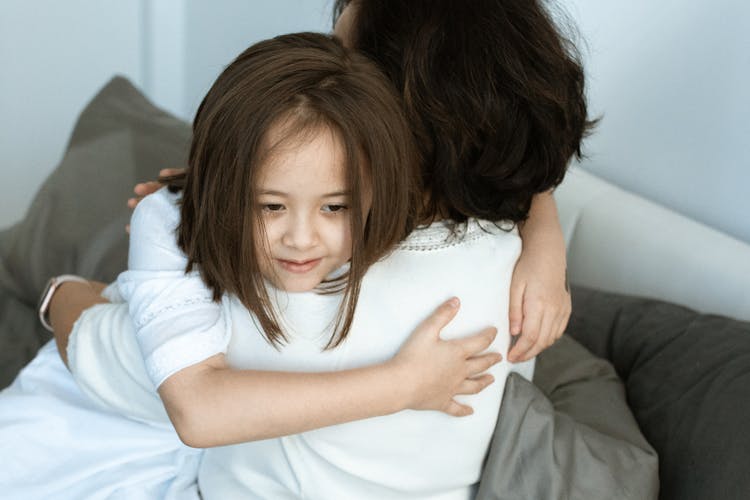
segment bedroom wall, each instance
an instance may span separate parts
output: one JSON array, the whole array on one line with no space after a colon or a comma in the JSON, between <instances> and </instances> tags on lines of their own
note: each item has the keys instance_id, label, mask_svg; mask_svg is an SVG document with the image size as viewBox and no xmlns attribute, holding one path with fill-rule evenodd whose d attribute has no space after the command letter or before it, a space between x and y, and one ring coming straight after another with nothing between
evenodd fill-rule
<instances>
[{"instance_id":1,"label":"bedroom wall","mask_svg":"<svg viewBox=\"0 0 750 500\"><path fill-rule=\"evenodd\" d=\"M209 85L227 63L250 43L273 35L300 30L328 31L330 27L330 0L278 0L271 2L228 0L201 2L182 0L64 0L1 0L0 5L0 230L22 218L37 189L59 161L78 114L93 95L114 73L127 76L160 106L185 119L190 119Z\"/></svg>"},{"instance_id":2,"label":"bedroom wall","mask_svg":"<svg viewBox=\"0 0 750 500\"><path fill-rule=\"evenodd\" d=\"M21 218L42 181L53 170L60 158L78 114L89 99L115 73L125 74L140 86L143 82L141 59L141 4L137 2L122 2L115 0L3 0L0 4L0 229Z\"/></svg>"},{"instance_id":3,"label":"bedroom wall","mask_svg":"<svg viewBox=\"0 0 750 500\"><path fill-rule=\"evenodd\" d=\"M599 0L559 0L577 22L587 43L582 49L587 67L592 112L604 116L599 129L587 143L585 169L746 241L750 241L750 124L750 95L745 89L750 79L750 4L740 0L719 0L709 3L698 0L603 2ZM251 42L280 33L302 30L328 30L331 0L279 0L275 2L232 0L193 3L186 0L144 0L125 2L114 0L3 0L0 9L0 228L20 218L41 182L58 161L78 112L93 94L114 72L127 75L160 105L188 120L211 82L229 60Z\"/></svg>"},{"instance_id":4,"label":"bedroom wall","mask_svg":"<svg viewBox=\"0 0 750 500\"><path fill-rule=\"evenodd\" d=\"M581 163L585 169L742 240L750 242L750 91L750 3L743 0L718 0L709 3L701 0L631 0L624 2L593 0L563 0L563 4L578 23L586 44L583 48L587 72L591 110L603 118L599 128L587 143L588 158Z\"/></svg>"}]
</instances>

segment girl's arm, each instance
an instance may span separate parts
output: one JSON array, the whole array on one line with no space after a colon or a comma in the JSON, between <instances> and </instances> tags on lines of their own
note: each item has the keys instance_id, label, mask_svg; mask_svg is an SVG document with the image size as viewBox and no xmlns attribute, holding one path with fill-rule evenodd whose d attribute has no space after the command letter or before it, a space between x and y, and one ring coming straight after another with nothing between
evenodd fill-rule
<instances>
[{"instance_id":1,"label":"girl's arm","mask_svg":"<svg viewBox=\"0 0 750 500\"><path fill-rule=\"evenodd\" d=\"M316 373L277 372L229 369L222 354L185 369L168 378L158 389L171 420L184 443L196 447L220 446L287 435L336 424L394 413L405 409L441 411L454 416L464 416L472 413L472 409L453 400L456 394L476 394L493 382L493 376L481 373L502 359L498 353L479 354L487 349L496 336L494 327L469 338L446 341L439 338L440 330L456 315L458 304L456 299L443 304L419 326L394 358L383 364L336 372Z\"/></svg>"},{"instance_id":2,"label":"girl's arm","mask_svg":"<svg viewBox=\"0 0 750 500\"><path fill-rule=\"evenodd\" d=\"M562 334L567 324L571 310L571 300L567 284L566 267L566 248L559 221L555 201L551 191L536 195L533 199L528 219L519 228L523 244L523 250L514 270L510 293L510 330L513 335L520 335L508 355L509 362L518 362L530 359L555 342Z\"/></svg>"},{"instance_id":3,"label":"girl's arm","mask_svg":"<svg viewBox=\"0 0 750 500\"><path fill-rule=\"evenodd\" d=\"M472 414L471 408L453 401L454 394L475 394L493 382L492 375L478 375L501 359L497 353L482 354L495 338L496 330L489 329L469 338L446 341L439 339L440 329L454 317L458 309L457 303L446 302L421 323L394 358L383 364L357 369L327 373L294 373L229 369L221 354L180 371L167 379L158 390L178 433L186 444L196 447L218 446L281 436L350 421L393 413L404 409L436 410L457 416ZM97 378L96 384L83 384L90 389L100 389L107 394L125 391L131 394L139 394L147 377L143 366L120 366L140 353L119 353L110 346L138 351L134 342L101 341L103 348L85 349L112 358L96 365L106 368L106 373L84 373ZM68 340L72 326L84 309L104 301L97 291L102 284L89 285L71 282L59 288L51 300L50 317L61 356L65 359ZM128 406L153 399L136 397L129 400ZM134 412L140 416L153 410L149 407ZM113 332L115 338L133 332ZM99 337L89 336L86 341L96 343ZM95 399L102 401L112 400L104 395ZM74 375L81 375L75 366L71 366ZM150 416L159 421L160 414Z\"/></svg>"}]
</instances>

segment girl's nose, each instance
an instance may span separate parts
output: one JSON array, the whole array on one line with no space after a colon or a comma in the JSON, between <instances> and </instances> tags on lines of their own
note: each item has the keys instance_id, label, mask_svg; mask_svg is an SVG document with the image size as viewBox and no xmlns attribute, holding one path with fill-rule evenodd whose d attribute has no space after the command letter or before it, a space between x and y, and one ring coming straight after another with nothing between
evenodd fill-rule
<instances>
[{"instance_id":1,"label":"girl's nose","mask_svg":"<svg viewBox=\"0 0 750 500\"><path fill-rule=\"evenodd\" d=\"M306 217L293 217L289 222L281 242L285 245L300 250L307 250L313 247L317 244L318 237L314 222Z\"/></svg>"}]
</instances>

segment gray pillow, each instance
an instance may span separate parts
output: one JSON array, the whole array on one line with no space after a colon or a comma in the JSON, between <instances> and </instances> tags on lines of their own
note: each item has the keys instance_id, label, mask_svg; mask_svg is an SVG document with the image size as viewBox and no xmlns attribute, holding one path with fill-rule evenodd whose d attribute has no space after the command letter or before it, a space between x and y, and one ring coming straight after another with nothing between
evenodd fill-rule
<instances>
[{"instance_id":1,"label":"gray pillow","mask_svg":"<svg viewBox=\"0 0 750 500\"><path fill-rule=\"evenodd\" d=\"M566 334L556 343L538 356L533 384L516 374L511 374L507 380L500 412L478 491L477 500L524 499L636 500L656 499L659 489L657 456L640 431L626 400L623 385L610 363L593 355Z\"/></svg>"},{"instance_id":2,"label":"gray pillow","mask_svg":"<svg viewBox=\"0 0 750 500\"><path fill-rule=\"evenodd\" d=\"M702 314L683 307L665 302L578 288L573 293L573 311L568 331L596 354L610 359L625 384L628 401L645 436L658 452L662 499L746 499L750 493L750 476L747 472L750 458L750 323L719 316Z\"/></svg>"},{"instance_id":3,"label":"gray pillow","mask_svg":"<svg viewBox=\"0 0 750 500\"><path fill-rule=\"evenodd\" d=\"M185 165L191 132L189 125L155 107L126 78L114 77L88 104L79 117L61 163L42 185L23 220L0 233L0 367L0 388L8 385L21 365L26 363L49 337L33 318L35 303L50 276L71 273L106 282L113 280L125 267L127 259L127 237L124 228L131 215L125 203L136 182L155 178L161 168Z\"/></svg>"}]
</instances>

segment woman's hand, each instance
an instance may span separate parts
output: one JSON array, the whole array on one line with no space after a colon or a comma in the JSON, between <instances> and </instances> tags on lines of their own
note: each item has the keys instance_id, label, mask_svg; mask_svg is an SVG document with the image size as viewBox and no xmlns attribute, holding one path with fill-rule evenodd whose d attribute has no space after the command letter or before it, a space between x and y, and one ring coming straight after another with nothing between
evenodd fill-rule
<instances>
[{"instance_id":1,"label":"woman's hand","mask_svg":"<svg viewBox=\"0 0 750 500\"><path fill-rule=\"evenodd\" d=\"M508 355L508 360L512 362L521 362L532 358L551 345L563 334L571 312L571 299L567 283L566 268L566 248L559 222L554 199L551 192L536 195L533 200L528 220L519 228L523 242L523 250L515 267L511 282L509 318L511 335L518 336Z\"/></svg>"},{"instance_id":2,"label":"woman's hand","mask_svg":"<svg viewBox=\"0 0 750 500\"><path fill-rule=\"evenodd\" d=\"M127 205L132 211L144 197L155 192L163 186L158 180L154 181L149 181L141 183L135 185L133 191L136 196L128 199L127 201ZM159 177L166 177L180 174L185 171L185 169L179 168L171 168L169 169L162 169L159 173ZM126 231L129 232L129 225L126 225Z\"/></svg>"},{"instance_id":3,"label":"woman's hand","mask_svg":"<svg viewBox=\"0 0 750 500\"><path fill-rule=\"evenodd\" d=\"M455 316L459 308L459 299L453 298L443 304L418 326L393 359L392 364L400 370L402 383L414 385L408 408L416 410L437 410L455 416L465 416L473 413L472 407L456 402L453 397L460 394L477 394L495 381L492 375L483 373L492 366L502 360L502 356L495 352L483 353L493 341L497 333L496 328L487 328L475 335L465 338L450 340L442 340L439 335L441 331Z\"/></svg>"},{"instance_id":4,"label":"woman's hand","mask_svg":"<svg viewBox=\"0 0 750 500\"><path fill-rule=\"evenodd\" d=\"M509 361L514 362L525 361L532 358L551 345L562 336L571 312L571 300L565 277L565 267L548 262L530 253L524 253L517 263L513 275L510 294L510 330L512 335L520 335L508 355Z\"/></svg>"}]
</instances>

